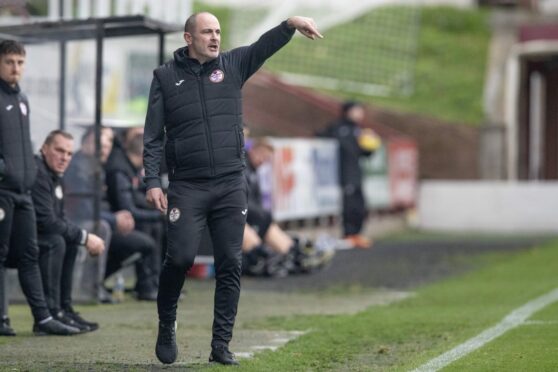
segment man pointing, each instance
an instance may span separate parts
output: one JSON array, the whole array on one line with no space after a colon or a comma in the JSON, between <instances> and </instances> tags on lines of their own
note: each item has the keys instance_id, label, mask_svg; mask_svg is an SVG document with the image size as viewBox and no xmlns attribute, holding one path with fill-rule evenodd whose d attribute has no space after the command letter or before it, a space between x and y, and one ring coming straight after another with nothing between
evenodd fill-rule
<instances>
[{"instance_id":1,"label":"man pointing","mask_svg":"<svg viewBox=\"0 0 558 372\"><path fill-rule=\"evenodd\" d=\"M212 14L204 12L191 15L185 23L184 36L187 46L174 51L174 58L154 71L145 126L144 151L145 180L147 184L147 199L159 209L168 213L168 247L160 279L158 295L159 332L156 347L156 355L162 363L173 363L178 356L175 336L177 303L187 270L192 266L204 229L209 227L214 249L216 280L213 329L210 361L225 364L238 364L228 347L232 334L240 291L241 249L247 206L247 189L242 171L245 166L244 141L242 127L242 104L241 89L247 79L257 71L267 59L289 42L296 30L311 39L322 37L312 19L298 16L292 17L265 33L254 44L220 53L221 30L218 19ZM159 166L163 152L169 171L168 199L162 191Z\"/></svg>"}]
</instances>

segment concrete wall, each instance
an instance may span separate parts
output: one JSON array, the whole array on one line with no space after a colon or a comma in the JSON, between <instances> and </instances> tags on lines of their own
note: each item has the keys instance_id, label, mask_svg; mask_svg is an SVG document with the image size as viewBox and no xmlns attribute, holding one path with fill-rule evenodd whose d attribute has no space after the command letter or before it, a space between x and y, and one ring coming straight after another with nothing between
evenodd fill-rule
<instances>
[{"instance_id":1,"label":"concrete wall","mask_svg":"<svg viewBox=\"0 0 558 372\"><path fill-rule=\"evenodd\" d=\"M421 183L419 190L418 215L419 228L452 231L506 232L513 233L558 233L558 182L525 182L521 183L500 181L480 181L462 182L440 181L426 181Z\"/></svg>"}]
</instances>

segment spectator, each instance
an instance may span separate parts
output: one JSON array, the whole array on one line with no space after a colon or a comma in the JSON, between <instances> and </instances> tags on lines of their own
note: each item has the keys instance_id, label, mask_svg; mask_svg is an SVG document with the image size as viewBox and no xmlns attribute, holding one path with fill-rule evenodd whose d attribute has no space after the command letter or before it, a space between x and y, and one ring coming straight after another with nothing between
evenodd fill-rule
<instances>
[{"instance_id":1,"label":"spectator","mask_svg":"<svg viewBox=\"0 0 558 372\"><path fill-rule=\"evenodd\" d=\"M126 144L129 140L137 135L143 136L144 129L142 125L137 127L129 127L122 130L116 131L115 129L115 134L113 142L113 146L105 166L107 170L111 168L113 163L118 164L126 160ZM107 177L109 176L107 172Z\"/></svg>"},{"instance_id":2,"label":"spectator","mask_svg":"<svg viewBox=\"0 0 558 372\"><path fill-rule=\"evenodd\" d=\"M108 278L128 263L135 262L136 280L135 290L138 299L152 301L156 300L156 287L158 272L158 268L151 266L151 256L156 253L156 244L151 237L139 231L134 230L135 222L131 213L126 210L112 211L106 199L106 187L103 187L102 194L101 217L109 226L110 236L108 247L108 255L106 261L106 266L102 267L97 278L100 286ZM93 128L89 128L82 138L82 148L75 155L66 173L68 209L68 217L80 222L84 226L91 226L93 214L94 174L97 162L95 158L94 133ZM113 138L113 130L104 126L101 132L101 148L100 159L101 165L105 164L112 148ZM104 186L105 174L102 170L101 175ZM103 298L101 300L108 301Z\"/></svg>"},{"instance_id":3,"label":"spectator","mask_svg":"<svg viewBox=\"0 0 558 372\"><path fill-rule=\"evenodd\" d=\"M143 134L138 130L134 128L125 131L122 151L112 152L106 165L107 175L107 193L109 202L113 211L122 210L129 210L134 218L136 229L157 238L157 254L152 257L152 267L160 267L162 254L161 249L164 242L165 220L165 215L148 204L145 198L145 185L142 180L143 166Z\"/></svg>"},{"instance_id":4,"label":"spectator","mask_svg":"<svg viewBox=\"0 0 558 372\"><path fill-rule=\"evenodd\" d=\"M257 139L252 141L247 153L247 166L245 170L249 193L248 200L247 226L244 233L243 250L245 261L245 268L248 273L261 270L262 260L271 259L266 266L267 274L280 276L289 272L293 273L308 272L323 266L333 258L333 251L319 251L315 249L310 241L301 242L299 238L293 238L281 229L273 219L271 212L263 208L259 178L257 169L265 163L271 161L274 149L270 142L264 139ZM277 255L282 256L284 269L277 267Z\"/></svg>"},{"instance_id":5,"label":"spectator","mask_svg":"<svg viewBox=\"0 0 558 372\"><path fill-rule=\"evenodd\" d=\"M71 160L73 153L73 137L68 133L56 129L47 136L41 149L41 155L35 157L38 170L38 177L32 189L32 196L35 208L37 222L39 249L39 262L46 300L51 314L58 320L65 324L78 328L83 331L95 331L99 324L85 320L73 309L71 296L74 266L79 246L85 246L90 255L97 256L105 250L105 244L101 238L80 228L66 219L63 212L64 196L62 185L62 178Z\"/></svg>"},{"instance_id":6,"label":"spectator","mask_svg":"<svg viewBox=\"0 0 558 372\"><path fill-rule=\"evenodd\" d=\"M89 294L103 303L112 303L111 296L105 289L103 285L107 264L108 250L112 235L112 228L108 221L118 220L123 228L131 223L130 219L124 214L115 217L109 213L101 206L101 219L95 225L94 216L94 199L95 172L98 164L95 157L94 127L88 127L81 139L81 149L73 154L72 160L64 175L65 197L65 210L67 218L75 223L80 227L88 231L94 231L105 243L106 248L103 254L85 262L77 277L84 277L89 279L81 283L80 290ZM105 162L112 148L113 134L111 128L101 128L100 147L100 163ZM101 172L102 183L104 183L103 173Z\"/></svg>"},{"instance_id":7,"label":"spectator","mask_svg":"<svg viewBox=\"0 0 558 372\"><path fill-rule=\"evenodd\" d=\"M136 223L157 223L165 220L164 214L150 206L145 199L145 185L142 180L143 172L143 134L138 133L132 137L125 136L125 140L123 144L124 148L116 155L112 153L106 166L107 176L107 184L108 198L113 210L129 210L134 218Z\"/></svg>"},{"instance_id":8,"label":"spectator","mask_svg":"<svg viewBox=\"0 0 558 372\"><path fill-rule=\"evenodd\" d=\"M339 144L339 174L343 196L343 233L346 240L353 246L359 248L370 248L373 242L361 235L361 231L367 214L366 204L362 188L362 172L360 166L360 157L370 156L380 144L378 136L369 128L364 129L360 126L364 119L364 107L359 103L352 101L347 101L342 106L340 119L331 125L322 135L336 139Z\"/></svg>"}]
</instances>

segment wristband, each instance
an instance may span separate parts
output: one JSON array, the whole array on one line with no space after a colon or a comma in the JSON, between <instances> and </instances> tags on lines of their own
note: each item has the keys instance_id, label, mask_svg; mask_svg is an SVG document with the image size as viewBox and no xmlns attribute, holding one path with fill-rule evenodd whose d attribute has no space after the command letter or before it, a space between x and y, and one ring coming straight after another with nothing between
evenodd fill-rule
<instances>
[{"instance_id":1,"label":"wristband","mask_svg":"<svg viewBox=\"0 0 558 372\"><path fill-rule=\"evenodd\" d=\"M80 245L86 245L88 241L88 232L84 229L82 229L81 232L82 235L81 236Z\"/></svg>"}]
</instances>

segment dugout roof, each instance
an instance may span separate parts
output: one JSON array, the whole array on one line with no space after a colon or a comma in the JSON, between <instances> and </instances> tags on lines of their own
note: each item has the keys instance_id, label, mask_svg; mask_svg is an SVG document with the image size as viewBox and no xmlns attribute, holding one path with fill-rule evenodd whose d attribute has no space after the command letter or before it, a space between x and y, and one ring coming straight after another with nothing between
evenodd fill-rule
<instances>
[{"instance_id":1,"label":"dugout roof","mask_svg":"<svg viewBox=\"0 0 558 372\"><path fill-rule=\"evenodd\" d=\"M0 38L6 39L9 38L17 39L24 43L31 43L51 41L68 41L94 39L100 36L105 38L110 37L117 37L134 36L154 34L163 34L180 31L182 30L182 26L162 22L140 15L132 16L116 16L101 18L92 18L81 20L46 21L17 25L0 26Z\"/></svg>"}]
</instances>

